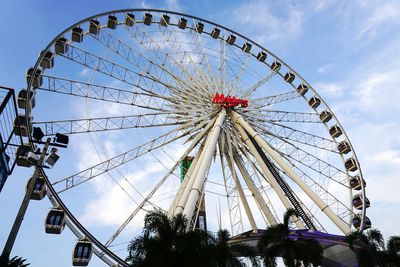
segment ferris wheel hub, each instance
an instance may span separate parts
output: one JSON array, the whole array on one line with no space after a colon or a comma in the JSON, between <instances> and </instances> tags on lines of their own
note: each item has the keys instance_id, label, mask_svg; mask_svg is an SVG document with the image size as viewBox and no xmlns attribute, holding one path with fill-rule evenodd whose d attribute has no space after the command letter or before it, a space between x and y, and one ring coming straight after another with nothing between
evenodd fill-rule
<instances>
[{"instance_id":1,"label":"ferris wheel hub","mask_svg":"<svg viewBox=\"0 0 400 267\"><path fill-rule=\"evenodd\" d=\"M235 96L229 96L231 95L225 96L224 94L220 94L216 93L212 101L212 103L218 104L220 107L229 108L233 107L238 106L240 105L241 107L246 108L248 105L248 100L236 98Z\"/></svg>"}]
</instances>

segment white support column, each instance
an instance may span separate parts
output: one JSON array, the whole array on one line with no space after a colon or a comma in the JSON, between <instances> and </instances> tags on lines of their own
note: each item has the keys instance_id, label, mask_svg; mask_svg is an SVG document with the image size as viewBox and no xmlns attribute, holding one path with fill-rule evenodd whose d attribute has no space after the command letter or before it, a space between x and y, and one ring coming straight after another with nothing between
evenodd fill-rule
<instances>
[{"instance_id":1,"label":"white support column","mask_svg":"<svg viewBox=\"0 0 400 267\"><path fill-rule=\"evenodd\" d=\"M243 164L241 160L237 157L235 157L235 161L241 174L245 181L247 186L251 192L257 204L264 215L267 221L270 225L276 225L277 223L276 219L275 218L269 208L267 204L256 187L253 180L252 180L250 175Z\"/></svg>"},{"instance_id":2,"label":"white support column","mask_svg":"<svg viewBox=\"0 0 400 267\"><path fill-rule=\"evenodd\" d=\"M235 168L233 153L232 146L232 141L229 135L227 135L228 154L229 158L228 160L227 158L229 168L231 169L231 173L236 186L236 188L239 194L240 199L245 211L250 224L254 233L255 232L257 231L257 226L252 213L245 195L242 187L238 178Z\"/></svg>"},{"instance_id":3,"label":"white support column","mask_svg":"<svg viewBox=\"0 0 400 267\"><path fill-rule=\"evenodd\" d=\"M184 208L191 189L193 185L194 180L191 178L197 174L198 166L199 166L198 162L201 162L204 150L207 146L208 138L207 138L199 152L199 153L195 158L197 162L193 166L195 168L190 168L183 183L182 183L180 188L179 193L176 197L180 199L174 199L174 205L176 205L171 213L175 215L182 212ZM215 124L217 117L210 121L204 129L201 134L197 135L191 144L196 144L209 132L211 127Z\"/></svg>"},{"instance_id":4,"label":"white support column","mask_svg":"<svg viewBox=\"0 0 400 267\"><path fill-rule=\"evenodd\" d=\"M331 210L329 206L320 199L318 195L313 192L301 179L275 151L271 147L265 140L261 138L243 118L243 117L235 112L231 112L231 117L233 122L240 124L254 139L277 163L298 186L299 186L330 219L344 234L348 234L351 230L349 226Z\"/></svg>"},{"instance_id":5,"label":"white support column","mask_svg":"<svg viewBox=\"0 0 400 267\"><path fill-rule=\"evenodd\" d=\"M187 218L191 218L195 209L195 206L198 200L201 195L201 189L207 172L211 163L212 157L216 149L216 145L224 119L226 114L226 110L222 109L219 114L215 123L213 127L209 132L205 147L196 169L198 165L198 172L190 178L193 179L193 185L191 188L189 196L185 204L185 209L184 207L183 213Z\"/></svg>"},{"instance_id":6,"label":"white support column","mask_svg":"<svg viewBox=\"0 0 400 267\"><path fill-rule=\"evenodd\" d=\"M262 170L268 179L271 186L277 194L282 203L286 209L292 209L293 207L289 200L286 197L284 193L276 180L266 165L251 141L248 136L245 130L233 118L232 114L236 114L233 112L231 112L232 120L233 125L238 131L242 137L243 140L249 148L252 154L255 158L259 164ZM293 220L297 227L297 228L302 229L306 228L303 222L298 218L294 216Z\"/></svg>"}]
</instances>

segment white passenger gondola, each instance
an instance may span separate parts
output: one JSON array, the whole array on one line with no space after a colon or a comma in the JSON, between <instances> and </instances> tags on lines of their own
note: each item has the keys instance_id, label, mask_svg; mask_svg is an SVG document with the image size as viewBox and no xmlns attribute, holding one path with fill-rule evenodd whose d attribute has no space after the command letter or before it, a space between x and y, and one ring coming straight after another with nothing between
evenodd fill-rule
<instances>
[{"instance_id":1,"label":"white passenger gondola","mask_svg":"<svg viewBox=\"0 0 400 267\"><path fill-rule=\"evenodd\" d=\"M366 183L364 179L362 179L362 183L361 185L360 177L358 176L353 177L350 181L350 185L352 189L356 190L360 190L362 189L362 184L365 189L366 186Z\"/></svg>"},{"instance_id":2,"label":"white passenger gondola","mask_svg":"<svg viewBox=\"0 0 400 267\"><path fill-rule=\"evenodd\" d=\"M36 91L32 90L30 91L29 96L28 98L28 95L27 90L23 89L18 93L17 100L18 108L25 109L29 106L32 110L34 108L36 103L35 98ZM29 105L27 105L27 103L28 101Z\"/></svg>"},{"instance_id":3,"label":"white passenger gondola","mask_svg":"<svg viewBox=\"0 0 400 267\"><path fill-rule=\"evenodd\" d=\"M358 194L354 196L352 202L353 205L356 209L361 210L363 207L363 199L362 194ZM365 199L365 208L371 207L370 206L370 202L368 198L366 196Z\"/></svg>"},{"instance_id":4,"label":"white passenger gondola","mask_svg":"<svg viewBox=\"0 0 400 267\"><path fill-rule=\"evenodd\" d=\"M68 48L67 39L63 37L62 37L58 39L55 44L55 52L58 54L65 54L68 50Z\"/></svg>"},{"instance_id":5,"label":"white passenger gondola","mask_svg":"<svg viewBox=\"0 0 400 267\"><path fill-rule=\"evenodd\" d=\"M212 30L211 35L214 39L217 39L219 37L220 33L220 29L219 29L216 27Z\"/></svg>"},{"instance_id":6,"label":"white passenger gondola","mask_svg":"<svg viewBox=\"0 0 400 267\"><path fill-rule=\"evenodd\" d=\"M49 234L60 234L63 230L65 226L66 221L66 217L65 213L62 209L58 208L52 208L48 213L45 222L45 232Z\"/></svg>"},{"instance_id":7,"label":"white passenger gondola","mask_svg":"<svg viewBox=\"0 0 400 267\"><path fill-rule=\"evenodd\" d=\"M252 47L253 46L249 43L247 42L245 43L244 43L242 47L242 51L246 53L249 53Z\"/></svg>"},{"instance_id":8,"label":"white passenger gondola","mask_svg":"<svg viewBox=\"0 0 400 267\"><path fill-rule=\"evenodd\" d=\"M281 67L281 63L277 61L274 61L271 65L271 70L275 72L278 72L279 71Z\"/></svg>"},{"instance_id":9,"label":"white passenger gondola","mask_svg":"<svg viewBox=\"0 0 400 267\"><path fill-rule=\"evenodd\" d=\"M265 52L261 51L260 51L257 56L257 60L261 62L264 62L267 56L267 54Z\"/></svg>"},{"instance_id":10,"label":"white passenger gondola","mask_svg":"<svg viewBox=\"0 0 400 267\"><path fill-rule=\"evenodd\" d=\"M81 43L83 40L83 29L79 27L76 27L72 29L71 40L74 42Z\"/></svg>"},{"instance_id":11,"label":"white passenger gondola","mask_svg":"<svg viewBox=\"0 0 400 267\"><path fill-rule=\"evenodd\" d=\"M232 35L229 35L226 41L229 45L233 45L234 44L236 40L236 36L235 36L231 34Z\"/></svg>"},{"instance_id":12,"label":"white passenger gondola","mask_svg":"<svg viewBox=\"0 0 400 267\"><path fill-rule=\"evenodd\" d=\"M292 83L293 82L295 78L295 74L294 74L291 72L287 72L284 77L284 80L289 83Z\"/></svg>"},{"instance_id":13,"label":"white passenger gondola","mask_svg":"<svg viewBox=\"0 0 400 267\"><path fill-rule=\"evenodd\" d=\"M335 125L331 127L329 131L330 135L334 138L336 138L342 135L342 133L343 133L341 129L338 125Z\"/></svg>"},{"instance_id":14,"label":"white passenger gondola","mask_svg":"<svg viewBox=\"0 0 400 267\"><path fill-rule=\"evenodd\" d=\"M180 18L179 22L178 23L178 28L183 29L185 29L187 25L187 19L183 18Z\"/></svg>"},{"instance_id":15,"label":"white passenger gondola","mask_svg":"<svg viewBox=\"0 0 400 267\"><path fill-rule=\"evenodd\" d=\"M308 86L305 84L304 83L300 84L297 88L297 92L301 95L304 96L308 91Z\"/></svg>"},{"instance_id":16,"label":"white passenger gondola","mask_svg":"<svg viewBox=\"0 0 400 267\"><path fill-rule=\"evenodd\" d=\"M92 19L90 22L89 29L89 33L96 35L99 33L100 29L100 22L98 20Z\"/></svg>"},{"instance_id":17,"label":"white passenger gondola","mask_svg":"<svg viewBox=\"0 0 400 267\"><path fill-rule=\"evenodd\" d=\"M125 23L126 25L131 27L133 26L135 22L135 18L134 14L130 13L127 13L125 17Z\"/></svg>"},{"instance_id":18,"label":"white passenger gondola","mask_svg":"<svg viewBox=\"0 0 400 267\"><path fill-rule=\"evenodd\" d=\"M342 154L346 154L350 152L351 150L351 148L348 142L347 141L343 141L338 144L338 151Z\"/></svg>"},{"instance_id":19,"label":"white passenger gondola","mask_svg":"<svg viewBox=\"0 0 400 267\"><path fill-rule=\"evenodd\" d=\"M32 124L31 126L32 117L29 117L28 119L23 115L19 115L15 118L14 123L14 133L17 135L19 135L27 137L28 135L28 129L31 133L32 129Z\"/></svg>"},{"instance_id":20,"label":"white passenger gondola","mask_svg":"<svg viewBox=\"0 0 400 267\"><path fill-rule=\"evenodd\" d=\"M316 108L320 105L321 101L320 99L316 97L312 97L309 101L309 105L313 108Z\"/></svg>"},{"instance_id":21,"label":"white passenger gondola","mask_svg":"<svg viewBox=\"0 0 400 267\"><path fill-rule=\"evenodd\" d=\"M197 22L196 25L196 32L198 33L202 33L204 29L204 24L200 22Z\"/></svg>"},{"instance_id":22,"label":"white passenger gondola","mask_svg":"<svg viewBox=\"0 0 400 267\"><path fill-rule=\"evenodd\" d=\"M34 88L38 88L38 87L42 86L43 83L42 72L40 69L37 69L35 73L34 72L33 74L34 70L33 68L29 68L26 74L27 85L30 81L32 78L32 84L31 84Z\"/></svg>"},{"instance_id":23,"label":"white passenger gondola","mask_svg":"<svg viewBox=\"0 0 400 267\"><path fill-rule=\"evenodd\" d=\"M330 121L332 118L333 117L331 112L327 110L325 110L321 112L320 116L320 120L325 123Z\"/></svg>"},{"instance_id":24,"label":"white passenger gondola","mask_svg":"<svg viewBox=\"0 0 400 267\"><path fill-rule=\"evenodd\" d=\"M108 18L107 23L107 27L111 29L116 29L118 24L117 17L113 15L109 15Z\"/></svg>"},{"instance_id":25,"label":"white passenger gondola","mask_svg":"<svg viewBox=\"0 0 400 267\"><path fill-rule=\"evenodd\" d=\"M148 25L146 26L150 26L152 22L152 18L153 16L149 13L145 13L143 19L143 24Z\"/></svg>"},{"instance_id":26,"label":"white passenger gondola","mask_svg":"<svg viewBox=\"0 0 400 267\"><path fill-rule=\"evenodd\" d=\"M51 68L54 66L54 53L50 52L52 51L49 51L45 52L44 56L40 64L41 67L44 68L50 69Z\"/></svg>"},{"instance_id":27,"label":"white passenger gondola","mask_svg":"<svg viewBox=\"0 0 400 267\"><path fill-rule=\"evenodd\" d=\"M93 247L91 242L87 239L85 238L81 238L83 239L79 239L75 246L72 257L73 262L73 266L86 266L88 265L92 255L92 251Z\"/></svg>"},{"instance_id":28,"label":"white passenger gondola","mask_svg":"<svg viewBox=\"0 0 400 267\"><path fill-rule=\"evenodd\" d=\"M168 26L170 22L170 17L167 15L165 14L161 16L160 21L160 25L164 26Z\"/></svg>"},{"instance_id":29,"label":"white passenger gondola","mask_svg":"<svg viewBox=\"0 0 400 267\"><path fill-rule=\"evenodd\" d=\"M355 158L352 157L348 159L345 162L345 166L347 170L352 172L357 170L358 169L357 164Z\"/></svg>"},{"instance_id":30,"label":"white passenger gondola","mask_svg":"<svg viewBox=\"0 0 400 267\"><path fill-rule=\"evenodd\" d=\"M36 182L34 186L34 189L30 197L30 199L35 200L42 200L45 196L47 192L47 187L45 183L45 181L40 175L38 178L37 176ZM33 177L29 180L28 185L33 178Z\"/></svg>"}]
</instances>

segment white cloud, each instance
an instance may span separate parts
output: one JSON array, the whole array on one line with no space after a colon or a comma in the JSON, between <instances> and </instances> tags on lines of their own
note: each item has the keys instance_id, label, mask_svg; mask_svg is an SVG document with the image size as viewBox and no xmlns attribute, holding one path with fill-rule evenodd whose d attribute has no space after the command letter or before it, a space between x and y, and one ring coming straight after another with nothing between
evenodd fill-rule
<instances>
[{"instance_id":1,"label":"white cloud","mask_svg":"<svg viewBox=\"0 0 400 267\"><path fill-rule=\"evenodd\" d=\"M376 2L373 4L368 4L367 8L371 10L371 12L363 23L361 23L359 31L356 36L357 40L364 40L368 42L373 39L377 36L378 32L380 32L380 35L387 30L386 27L389 23L392 27L400 24L399 18L400 16L400 3L395 1L384 3Z\"/></svg>"},{"instance_id":2,"label":"white cloud","mask_svg":"<svg viewBox=\"0 0 400 267\"><path fill-rule=\"evenodd\" d=\"M342 85L336 83L326 82L316 82L314 88L324 96L327 96L331 98L338 98L342 96L343 96L343 92L344 88Z\"/></svg>"},{"instance_id":3,"label":"white cloud","mask_svg":"<svg viewBox=\"0 0 400 267\"><path fill-rule=\"evenodd\" d=\"M243 27L246 27L246 32L252 34L255 40L265 43L269 41L274 41L285 42L294 38L301 34L304 21L304 15L302 11L290 4L283 5L286 9L284 13L286 15L277 15L271 10L271 6L267 1L253 0L251 1L247 1L233 9L233 17L237 20L233 22Z\"/></svg>"}]
</instances>

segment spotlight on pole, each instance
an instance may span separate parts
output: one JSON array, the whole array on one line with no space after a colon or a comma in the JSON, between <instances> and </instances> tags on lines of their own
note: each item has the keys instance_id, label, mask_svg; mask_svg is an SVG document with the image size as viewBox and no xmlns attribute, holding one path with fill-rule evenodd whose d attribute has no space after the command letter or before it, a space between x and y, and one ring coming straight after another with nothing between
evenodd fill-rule
<instances>
[{"instance_id":1,"label":"spotlight on pole","mask_svg":"<svg viewBox=\"0 0 400 267\"><path fill-rule=\"evenodd\" d=\"M33 138L37 141L41 141L44 136L44 134L40 127L34 127L33 130L33 135L32 133Z\"/></svg>"},{"instance_id":2,"label":"spotlight on pole","mask_svg":"<svg viewBox=\"0 0 400 267\"><path fill-rule=\"evenodd\" d=\"M69 137L66 135L58 133L56 133L55 142L66 145L68 145L69 141Z\"/></svg>"},{"instance_id":3,"label":"spotlight on pole","mask_svg":"<svg viewBox=\"0 0 400 267\"><path fill-rule=\"evenodd\" d=\"M56 154L57 150L56 148L52 148L50 155L46 158L45 162L49 165L51 166L49 167L53 167L59 158L60 157Z\"/></svg>"}]
</instances>

